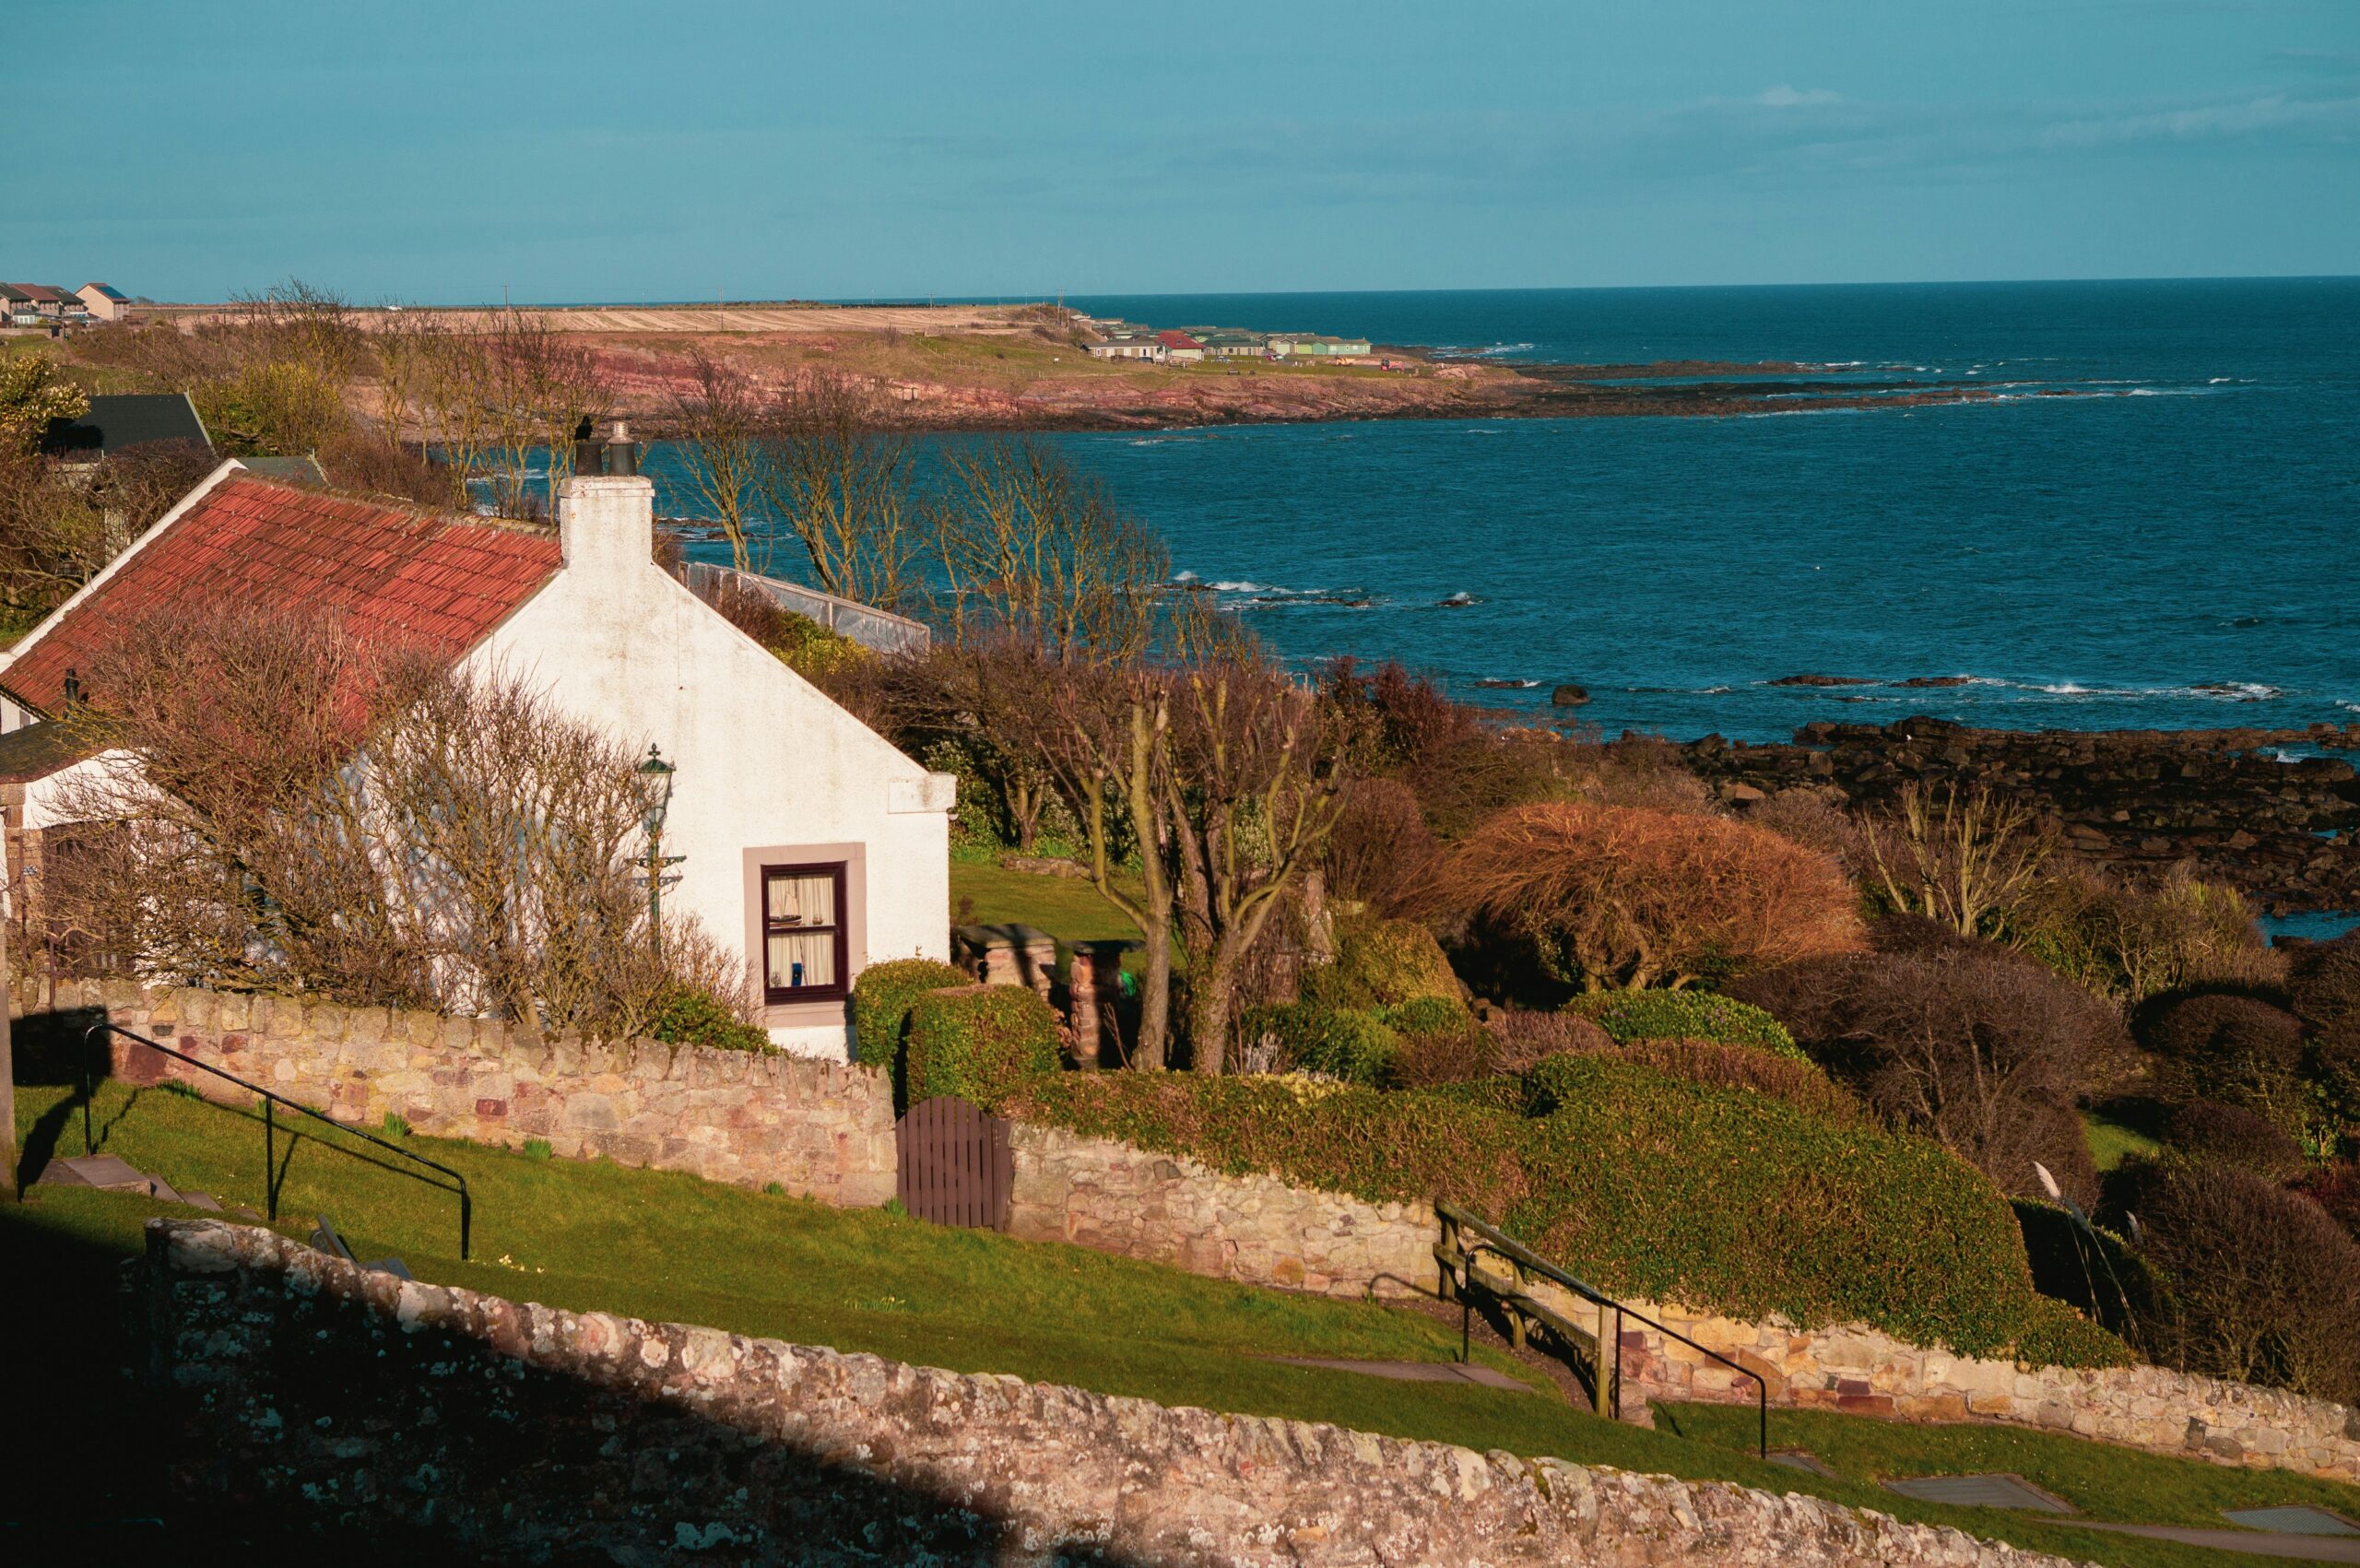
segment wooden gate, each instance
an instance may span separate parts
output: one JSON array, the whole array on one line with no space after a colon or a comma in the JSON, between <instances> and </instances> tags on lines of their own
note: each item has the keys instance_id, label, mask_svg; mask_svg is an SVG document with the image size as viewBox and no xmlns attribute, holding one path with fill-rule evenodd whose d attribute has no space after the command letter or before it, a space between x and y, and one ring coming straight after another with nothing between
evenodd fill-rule
<instances>
[{"instance_id":1,"label":"wooden gate","mask_svg":"<svg viewBox=\"0 0 2360 1568\"><path fill-rule=\"evenodd\" d=\"M957 1097L941 1096L914 1104L897 1123L897 1197L910 1214L939 1223L1000 1230L1007 1229L1013 1170L1010 1124Z\"/></svg>"}]
</instances>

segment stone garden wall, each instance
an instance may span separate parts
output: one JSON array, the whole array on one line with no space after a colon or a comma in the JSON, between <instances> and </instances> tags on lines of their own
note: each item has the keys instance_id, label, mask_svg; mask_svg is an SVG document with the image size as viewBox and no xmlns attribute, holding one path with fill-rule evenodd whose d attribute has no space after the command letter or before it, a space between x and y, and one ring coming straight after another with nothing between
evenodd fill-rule
<instances>
[{"instance_id":1,"label":"stone garden wall","mask_svg":"<svg viewBox=\"0 0 2360 1568\"><path fill-rule=\"evenodd\" d=\"M54 997L33 998L61 1029L102 1017L353 1126L374 1129L394 1114L419 1133L513 1146L542 1138L559 1157L599 1157L760 1188L769 1184L842 1206L880 1206L894 1197L896 1151L891 1083L878 1070L782 1054L731 1051L646 1041L612 1044L542 1035L497 1021L119 983L59 983ZM157 1053L112 1037L113 1076L135 1084L178 1080L210 1097L242 1102L242 1091Z\"/></svg>"},{"instance_id":2,"label":"stone garden wall","mask_svg":"<svg viewBox=\"0 0 2360 1568\"><path fill-rule=\"evenodd\" d=\"M1086 1561L1164 1565L1448 1564L1847 1568L2033 1568L2062 1561L1808 1499L1394 1439L1318 1425L1177 1409L1001 1376L972 1376L693 1327L566 1312L371 1274L256 1228L151 1220L142 1299L173 1486L194 1503L259 1509L431 1559L736 1563L796 1562L1018 1565Z\"/></svg>"},{"instance_id":3,"label":"stone garden wall","mask_svg":"<svg viewBox=\"0 0 2360 1568\"><path fill-rule=\"evenodd\" d=\"M1345 1297L1428 1295L1435 1289L1437 1220L1427 1203L1369 1203L1351 1197L1294 1187L1268 1175L1232 1176L1188 1159L1049 1127L1020 1124L1013 1132L1014 1172L1009 1229L1024 1239L1062 1242L1178 1266L1201 1275Z\"/></svg>"},{"instance_id":4,"label":"stone garden wall","mask_svg":"<svg viewBox=\"0 0 2360 1568\"><path fill-rule=\"evenodd\" d=\"M1635 1301L1631 1305L1765 1378L1771 1404L1921 1421L1990 1421L2064 1432L2155 1452L2253 1468L2279 1468L2360 1482L2360 1410L2278 1390L2144 1366L2084 1370L1981 1360L1909 1345L1861 1325L1802 1331L1778 1320L1759 1325ZM1621 1332L1624 1399L1752 1401L1755 1384L1627 1317ZM1531 1288L1583 1327L1591 1326L1595 1311L1544 1283Z\"/></svg>"}]
</instances>

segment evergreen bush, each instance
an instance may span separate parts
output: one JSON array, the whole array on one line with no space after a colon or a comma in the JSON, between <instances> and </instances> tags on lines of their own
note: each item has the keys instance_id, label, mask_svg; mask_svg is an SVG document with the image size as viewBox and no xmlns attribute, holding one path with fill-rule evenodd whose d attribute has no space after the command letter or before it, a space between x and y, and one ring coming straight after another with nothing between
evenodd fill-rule
<instances>
[{"instance_id":1,"label":"evergreen bush","mask_svg":"<svg viewBox=\"0 0 2360 1568\"><path fill-rule=\"evenodd\" d=\"M1049 1005L1027 986L978 985L926 992L909 1009L903 1067L906 1103L949 1094L987 1107L1021 1090L1031 1079L1056 1075L1059 1067L1058 1020Z\"/></svg>"},{"instance_id":2,"label":"evergreen bush","mask_svg":"<svg viewBox=\"0 0 2360 1568\"><path fill-rule=\"evenodd\" d=\"M1698 1040L1755 1048L1800 1061L1810 1060L1783 1025L1766 1010L1717 993L1655 989L1599 991L1576 996L1565 1009L1596 1021L1617 1044L1644 1040Z\"/></svg>"},{"instance_id":3,"label":"evergreen bush","mask_svg":"<svg viewBox=\"0 0 2360 1568\"><path fill-rule=\"evenodd\" d=\"M1268 1035L1275 1040L1292 1067L1358 1084L1375 1084L1401 1043L1396 1031L1369 1012L1304 1001L1257 1009L1246 1019L1245 1037L1250 1040Z\"/></svg>"},{"instance_id":4,"label":"evergreen bush","mask_svg":"<svg viewBox=\"0 0 2360 1568\"><path fill-rule=\"evenodd\" d=\"M648 1032L652 1037L670 1043L700 1045L721 1049L761 1051L772 1047L767 1032L746 1022L718 998L702 988L676 985L662 1000Z\"/></svg>"},{"instance_id":5,"label":"evergreen bush","mask_svg":"<svg viewBox=\"0 0 2360 1568\"><path fill-rule=\"evenodd\" d=\"M1328 1007L1366 1010L1407 1003L1421 997L1460 998L1463 989L1431 931L1412 921L1351 916L1337 921L1338 955L1334 962L1306 969L1302 984L1303 999Z\"/></svg>"},{"instance_id":6,"label":"evergreen bush","mask_svg":"<svg viewBox=\"0 0 2360 1568\"><path fill-rule=\"evenodd\" d=\"M1747 1317L1781 1314L1808 1328L1859 1319L1907 1341L1983 1357L2013 1353L2046 1363L2110 1366L2129 1360L2119 1341L2035 1291L2022 1237L2005 1200L1972 1168L1926 1138L1830 1119L1754 1091L1683 1082L1637 1064L1597 1056L1557 1056L1514 1079L1397 1092L1333 1085L1316 1094L1284 1079L1142 1072L1038 1078L997 1107L1002 1113L1195 1158L1234 1174L1263 1173L1378 1202L1448 1198L1476 1209L1605 1291Z\"/></svg>"},{"instance_id":7,"label":"evergreen bush","mask_svg":"<svg viewBox=\"0 0 2360 1568\"><path fill-rule=\"evenodd\" d=\"M867 966L856 979L851 994L856 1051L860 1060L898 1070L901 1041L907 1015L918 998L932 990L972 984L974 976L948 963L915 958L891 961Z\"/></svg>"}]
</instances>

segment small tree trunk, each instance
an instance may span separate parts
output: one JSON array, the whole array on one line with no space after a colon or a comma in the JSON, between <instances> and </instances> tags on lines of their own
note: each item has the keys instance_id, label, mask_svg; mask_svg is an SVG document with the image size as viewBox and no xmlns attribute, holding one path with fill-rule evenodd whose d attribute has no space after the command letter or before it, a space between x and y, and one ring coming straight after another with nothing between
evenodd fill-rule
<instances>
[{"instance_id":1,"label":"small tree trunk","mask_svg":"<svg viewBox=\"0 0 2360 1568\"><path fill-rule=\"evenodd\" d=\"M17 1196L18 1150L14 1098L12 1026L7 1009L0 1008L0 1155L6 1158L0 1164L0 1194ZM6 941L7 919L0 916L0 997L13 1004L13 975L9 966Z\"/></svg>"},{"instance_id":2,"label":"small tree trunk","mask_svg":"<svg viewBox=\"0 0 2360 1568\"><path fill-rule=\"evenodd\" d=\"M1224 1072L1239 954L1230 951L1229 942L1192 946L1188 1001L1190 1042L1194 1071L1217 1076Z\"/></svg>"}]
</instances>

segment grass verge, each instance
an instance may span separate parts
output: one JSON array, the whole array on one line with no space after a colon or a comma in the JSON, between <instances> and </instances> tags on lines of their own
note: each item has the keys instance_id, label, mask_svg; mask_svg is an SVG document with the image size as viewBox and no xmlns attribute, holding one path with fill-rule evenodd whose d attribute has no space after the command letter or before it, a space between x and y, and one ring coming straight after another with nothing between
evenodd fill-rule
<instances>
[{"instance_id":1,"label":"grass verge","mask_svg":"<svg viewBox=\"0 0 2360 1568\"><path fill-rule=\"evenodd\" d=\"M1251 1289L1075 1248L939 1227L879 1210L843 1210L665 1173L419 1138L406 1141L466 1175L477 1199L476 1262L456 1260L455 1203L353 1139L282 1134L282 1230L300 1236L324 1211L362 1257L398 1254L423 1279L564 1307L692 1323L970 1372L1003 1373L1176 1404L1334 1423L1367 1431L1816 1495L2127 1568L2217 1562L2188 1548L1902 1499L1877 1487L1813 1416L1774 1411L1773 1444L1811 1447L1845 1473L1834 1483L1759 1463L1742 1452L1745 1412L1683 1407L1680 1434L1602 1422L1561 1401L1531 1369L1478 1347L1479 1358L1533 1385L1530 1395L1469 1385L1404 1384L1264 1360L1275 1354L1439 1362L1457 1351L1451 1326L1422 1314ZM121 1261L137 1254L147 1216L191 1212L128 1196L45 1186L0 1214L11 1279L40 1279L42 1290L0 1292L12 1344L45 1346L30 1408L58 1412L48 1444L16 1493L53 1510L96 1486L116 1489L95 1504L121 1510L164 1506L124 1489L136 1468L92 1462L120 1451L127 1432L103 1394L103 1369L124 1359L114 1297ZM92 1106L103 1149L175 1185L263 1207L262 1131L254 1114L181 1092L106 1083ZM2085 1485L2061 1457L2045 1469L2005 1465L2125 1523L2183 1522L2195 1496L2238 1506L2319 1500L2346 1511L2360 1505L2360 1490L2027 1435L2094 1453L2094 1474L2137 1480ZM33 1084L18 1089L20 1137L30 1161L79 1150L78 1114L70 1089ZM1987 1428L1891 1428L1870 1433L1955 1447L1956 1463L1910 1460L1920 1469L1987 1468L1977 1444L2025 1435Z\"/></svg>"}]
</instances>

